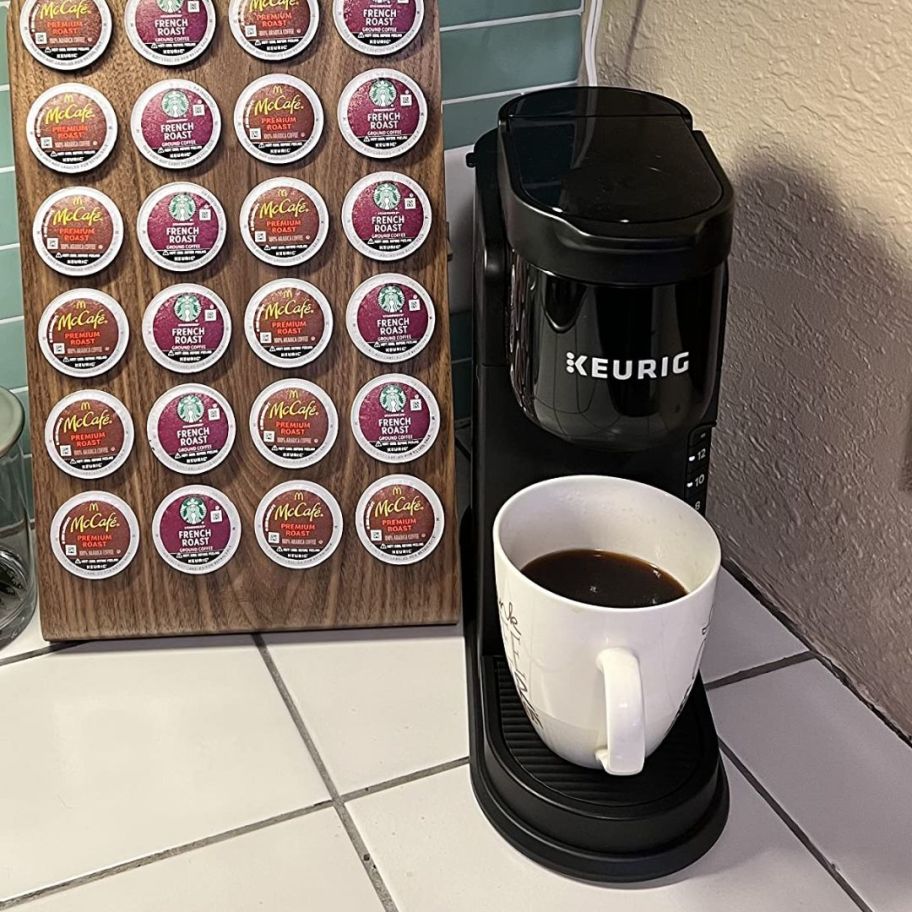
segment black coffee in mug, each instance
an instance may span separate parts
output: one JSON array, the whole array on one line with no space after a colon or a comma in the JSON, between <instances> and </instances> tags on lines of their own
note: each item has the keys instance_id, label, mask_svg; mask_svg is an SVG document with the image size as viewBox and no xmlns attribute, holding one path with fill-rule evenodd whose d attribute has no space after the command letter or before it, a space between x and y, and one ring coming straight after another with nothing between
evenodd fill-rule
<instances>
[{"instance_id":1,"label":"black coffee in mug","mask_svg":"<svg viewBox=\"0 0 912 912\"><path fill-rule=\"evenodd\" d=\"M648 562L629 555L592 549L575 549L553 552L537 558L522 568L523 574L541 587L562 597L600 607L639 608L663 604L685 596L688 592L673 576Z\"/></svg>"}]
</instances>

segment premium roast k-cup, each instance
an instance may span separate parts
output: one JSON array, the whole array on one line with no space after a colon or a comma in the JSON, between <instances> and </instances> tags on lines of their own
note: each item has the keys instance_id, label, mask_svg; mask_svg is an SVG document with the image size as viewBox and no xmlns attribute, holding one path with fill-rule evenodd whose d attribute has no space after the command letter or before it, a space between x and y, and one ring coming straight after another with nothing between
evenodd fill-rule
<instances>
[{"instance_id":1,"label":"premium roast k-cup","mask_svg":"<svg viewBox=\"0 0 912 912\"><path fill-rule=\"evenodd\" d=\"M118 122L113 107L102 93L88 86L77 83L65 83L46 90L36 100L31 107L26 119L26 134L30 149L39 162L54 171L66 174L83 173L94 169L104 162L112 152L118 136Z\"/></svg>"}]
</instances>

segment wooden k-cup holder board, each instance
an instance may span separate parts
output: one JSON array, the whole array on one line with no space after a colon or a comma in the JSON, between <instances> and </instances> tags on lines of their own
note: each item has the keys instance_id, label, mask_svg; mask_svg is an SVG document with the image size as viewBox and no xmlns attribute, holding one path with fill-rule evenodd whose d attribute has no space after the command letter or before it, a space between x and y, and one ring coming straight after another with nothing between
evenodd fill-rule
<instances>
[{"instance_id":1,"label":"wooden k-cup holder board","mask_svg":"<svg viewBox=\"0 0 912 912\"><path fill-rule=\"evenodd\" d=\"M437 5L416 0L173 0L13 0L9 21L9 52L33 444L38 566L44 635L51 639L443 623L457 620L454 471Z\"/></svg>"}]
</instances>

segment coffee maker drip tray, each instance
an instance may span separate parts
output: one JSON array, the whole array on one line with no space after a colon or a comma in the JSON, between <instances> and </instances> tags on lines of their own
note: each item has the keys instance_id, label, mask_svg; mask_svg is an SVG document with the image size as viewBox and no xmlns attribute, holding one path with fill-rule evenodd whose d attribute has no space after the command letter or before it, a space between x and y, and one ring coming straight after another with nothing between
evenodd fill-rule
<instances>
[{"instance_id":1,"label":"coffee maker drip tray","mask_svg":"<svg viewBox=\"0 0 912 912\"><path fill-rule=\"evenodd\" d=\"M473 719L473 738L485 738L485 751L473 751L472 781L479 803L492 824L511 844L543 865L578 879L600 882L631 882L656 878L678 871L698 859L714 844L723 829L728 813L728 787L702 684L698 683L678 722L638 776L615 777L563 761L544 745L525 715L504 656L484 658L481 667L482 718Z\"/></svg>"},{"instance_id":2,"label":"coffee maker drip tray","mask_svg":"<svg viewBox=\"0 0 912 912\"><path fill-rule=\"evenodd\" d=\"M643 772L633 777L615 777L563 761L545 746L526 716L502 650L483 653L475 621L480 616L472 602L476 589L471 554L470 517L465 518L462 529L463 575L469 693L472 785L480 805L492 825L517 849L547 867L581 880L608 883L643 881L671 874L696 861L715 844L727 820L730 796L714 727L702 682L698 679L681 715L660 747L648 758Z\"/></svg>"}]
</instances>

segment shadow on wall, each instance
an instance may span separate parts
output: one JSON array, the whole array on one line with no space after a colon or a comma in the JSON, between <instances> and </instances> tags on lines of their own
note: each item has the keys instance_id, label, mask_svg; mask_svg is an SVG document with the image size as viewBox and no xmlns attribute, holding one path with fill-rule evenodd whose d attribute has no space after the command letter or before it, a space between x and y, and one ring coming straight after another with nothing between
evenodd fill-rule
<instances>
[{"instance_id":1,"label":"shadow on wall","mask_svg":"<svg viewBox=\"0 0 912 912\"><path fill-rule=\"evenodd\" d=\"M694 4L664 4L642 0L611 0L600 40L601 82L658 91L691 104L739 193L719 431L714 450L708 510L731 555L747 574L850 679L860 691L906 732L912 732L912 685L907 674L912 657L912 475L912 233L900 93L909 44L903 39L909 18L896 4L881 3L876 16L858 18L849 0L832 6L834 18L821 21L825 5L717 3L710 13Z\"/></svg>"},{"instance_id":2,"label":"shadow on wall","mask_svg":"<svg viewBox=\"0 0 912 912\"><path fill-rule=\"evenodd\" d=\"M898 662L907 662L912 623L900 609L912 591L912 571L908 559L912 535L912 270L884 239L875 212L851 208L812 163L791 156L764 154L729 169L739 197L719 438L709 507L737 562L793 616L814 621L800 625L857 680L862 677L889 692L907 710L900 724L912 731L912 708L896 674ZM885 623L892 630L894 655L883 655ZM881 643L877 663L870 656L871 640Z\"/></svg>"}]
</instances>

